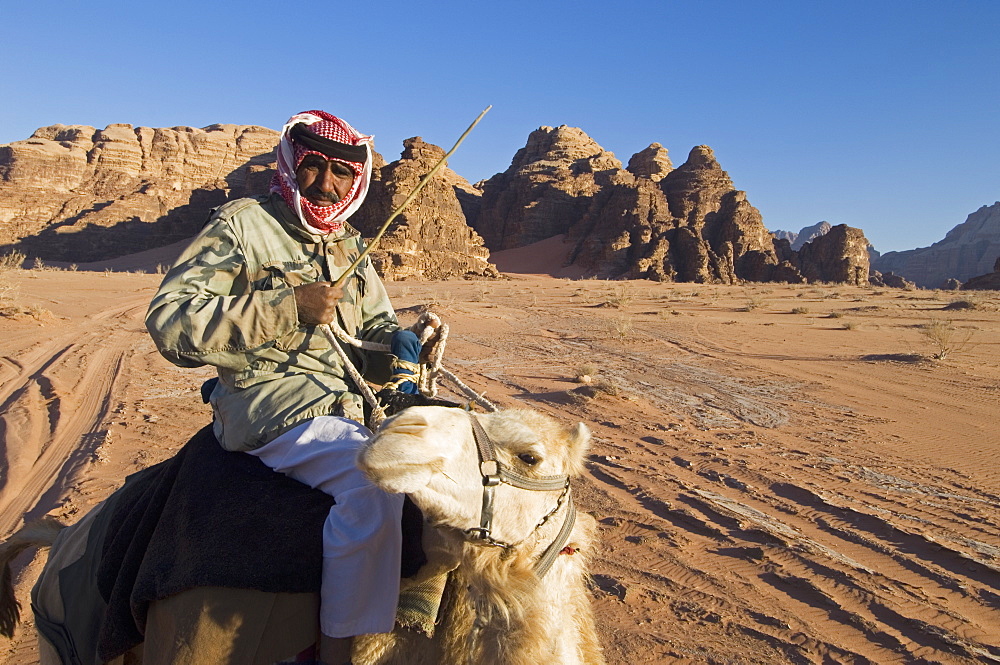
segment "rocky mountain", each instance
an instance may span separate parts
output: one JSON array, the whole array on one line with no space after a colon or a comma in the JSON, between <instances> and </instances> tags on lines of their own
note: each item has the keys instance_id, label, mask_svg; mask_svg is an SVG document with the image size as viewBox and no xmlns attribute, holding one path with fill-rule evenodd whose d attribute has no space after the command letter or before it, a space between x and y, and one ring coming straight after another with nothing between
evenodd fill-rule
<instances>
[{"instance_id":1,"label":"rocky mountain","mask_svg":"<svg viewBox=\"0 0 1000 665\"><path fill-rule=\"evenodd\" d=\"M817 224L805 227L798 232L779 230L772 232L772 236L778 239L785 239L789 241L792 250L798 251L807 243L820 236L824 235L829 232L832 227L827 221L822 221Z\"/></svg>"},{"instance_id":2,"label":"rocky mountain","mask_svg":"<svg viewBox=\"0 0 1000 665\"><path fill-rule=\"evenodd\" d=\"M372 259L380 273L388 280L415 278L437 279L459 276L500 277L497 268L488 262L489 254L481 238L466 222L465 206L475 212L481 194L466 181L444 166L421 191L402 214L395 219L372 254ZM402 203L418 183L446 153L440 148L416 137L405 140L400 159L373 171L373 180L366 204L351 218L351 222L367 237L374 236L393 210Z\"/></svg>"},{"instance_id":3,"label":"rocky mountain","mask_svg":"<svg viewBox=\"0 0 1000 665\"><path fill-rule=\"evenodd\" d=\"M892 272L913 281L919 286L927 288L941 288L950 278L963 282L973 277L990 273L995 262L1000 255L1000 201L990 206L984 206L969 215L965 222L956 226L947 233L944 239L927 247L898 252L887 252L873 261L873 268L881 272Z\"/></svg>"},{"instance_id":4,"label":"rocky mountain","mask_svg":"<svg viewBox=\"0 0 1000 665\"><path fill-rule=\"evenodd\" d=\"M961 286L962 290L1000 290L1000 257L998 257L993 267L993 271L989 273L971 278Z\"/></svg>"},{"instance_id":5,"label":"rocky mountain","mask_svg":"<svg viewBox=\"0 0 1000 665\"><path fill-rule=\"evenodd\" d=\"M676 169L663 146L656 142L632 156L626 167L579 128L542 127L532 133L507 170L473 186L452 171L443 168L403 215L395 220L373 258L388 279L498 276L488 251L522 247L564 233L571 244L569 260L586 273L605 277L731 283L746 281L857 281L868 275L868 258L855 250L864 237L860 230L837 227L798 250L787 240L773 238L744 191L738 191L709 146L696 146ZM266 192L272 175L277 132L262 127L223 125L158 129L114 124L100 131L91 127L58 125L39 129L31 138L0 147L0 254L14 248L41 259L84 262L108 259L176 242L196 233L213 207L232 198ZM417 137L406 140L400 159L388 164L378 156L369 198L351 221L370 237L444 152Z\"/></svg>"},{"instance_id":6,"label":"rocky mountain","mask_svg":"<svg viewBox=\"0 0 1000 665\"><path fill-rule=\"evenodd\" d=\"M673 170L673 165L668 155L668 151L659 143L653 143L645 149L633 155L625 169L637 177L645 177L657 183Z\"/></svg>"},{"instance_id":7,"label":"rocky mountain","mask_svg":"<svg viewBox=\"0 0 1000 665\"><path fill-rule=\"evenodd\" d=\"M509 168L487 180L482 187L481 211L472 225L485 240L486 246L495 251L527 245L568 231L586 213L592 199L609 174L622 170L622 163L595 142L580 129L563 125L556 128L544 126L529 134L526 146L516 153Z\"/></svg>"},{"instance_id":8,"label":"rocky mountain","mask_svg":"<svg viewBox=\"0 0 1000 665\"><path fill-rule=\"evenodd\" d=\"M255 126L215 125L201 129L181 127L167 129L115 124L99 131L91 127L58 125L40 128L28 139L0 147L0 254L15 249L49 261L84 262L104 260L173 243L195 235L213 208L232 198L267 193L274 168L277 131ZM466 209L476 214L480 193L456 174L444 168L390 231L377 258L391 279L416 275L442 277L470 275L496 276L496 269L488 263L488 250L466 222ZM371 196L352 220L374 233L397 203L444 152L415 138L408 140L401 160L388 165L377 154Z\"/></svg>"},{"instance_id":9,"label":"rocky mountain","mask_svg":"<svg viewBox=\"0 0 1000 665\"><path fill-rule=\"evenodd\" d=\"M841 281L840 275L849 275L852 282L862 273L867 281L868 259L855 255L853 244L861 231L845 232L805 258L772 238L759 213L720 166L710 146L695 146L683 164L675 169L661 145L655 143L632 157L627 168L579 129L543 127L529 135L527 147L518 153L509 169L485 182L480 215L473 224L493 250L526 245L565 232L571 245L568 261L590 274L611 278L645 278L654 280L734 283L745 280L802 282L806 280ZM837 261L830 252L843 252Z\"/></svg>"},{"instance_id":10,"label":"rocky mountain","mask_svg":"<svg viewBox=\"0 0 1000 665\"><path fill-rule=\"evenodd\" d=\"M29 139L0 146L0 243L41 258L82 262L100 260L168 244L193 235L204 223L208 210L232 197L242 196L262 184L260 176L272 159L278 132L257 126L214 125L201 129L182 127L167 129L113 124L100 131L84 125L40 127Z\"/></svg>"}]
</instances>

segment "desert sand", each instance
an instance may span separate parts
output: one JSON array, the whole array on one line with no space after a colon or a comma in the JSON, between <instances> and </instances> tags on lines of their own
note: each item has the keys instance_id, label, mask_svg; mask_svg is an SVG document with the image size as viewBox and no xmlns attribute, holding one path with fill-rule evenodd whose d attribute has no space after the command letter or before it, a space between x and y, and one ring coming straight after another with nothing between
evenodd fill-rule
<instances>
[{"instance_id":1,"label":"desert sand","mask_svg":"<svg viewBox=\"0 0 1000 665\"><path fill-rule=\"evenodd\" d=\"M1000 431L995 423L1000 392L1000 294L863 288L834 285L713 285L599 281L561 277L559 240L492 256L508 278L500 281L401 282L387 285L403 323L430 305L452 328L445 365L501 406L530 406L568 422L583 421L595 432L587 473L575 485L579 505L599 519L601 546L594 554L592 598L609 663L1000 663ZM8 270L0 274L3 297L32 313L0 317L0 365L3 435L0 459L0 537L46 512L72 522L122 484L125 475L166 458L211 418L198 392L211 369L178 369L159 357L141 322L159 279L154 266L169 261L170 250L76 270ZM38 663L31 612L0 658L2 664ZM45 554L16 560L17 594L23 605L45 559ZM934 321L944 340L938 346L923 331Z\"/></svg>"}]
</instances>

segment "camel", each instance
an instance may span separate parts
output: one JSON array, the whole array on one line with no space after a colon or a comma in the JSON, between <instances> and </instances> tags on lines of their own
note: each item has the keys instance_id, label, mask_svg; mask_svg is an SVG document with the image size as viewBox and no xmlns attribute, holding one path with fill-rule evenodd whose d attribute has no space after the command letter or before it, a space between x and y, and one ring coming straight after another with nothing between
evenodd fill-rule
<instances>
[{"instance_id":1,"label":"camel","mask_svg":"<svg viewBox=\"0 0 1000 665\"><path fill-rule=\"evenodd\" d=\"M509 410L483 415L452 408L429 406L411 408L388 420L373 439L358 453L359 468L385 491L407 493L433 528L424 530L424 546L430 562L414 580L404 580L404 587L450 569L450 577L433 638L398 626L394 633L356 638L352 662L358 665L468 665L531 665L542 662L558 665L600 665L603 661L586 587L588 560L596 531L594 519L574 509L568 479L582 471L590 434L582 423L568 430L547 416L528 410ZM178 622L152 620L170 607L203 604L212 589L194 589L154 603L149 609L144 660L142 645L114 662L118 665L137 663L215 663L194 654L175 658L150 647L184 642L156 632L178 628ZM0 553L6 575L0 599L0 626L8 635L16 621L8 565L11 558L30 545L51 545L57 530L50 524L29 524L7 542ZM236 604L269 602L277 597L300 616L316 612L316 594L268 594L249 590ZM85 539L90 515L64 530L45 570L60 559L60 549ZM288 633L289 626L268 622L254 638L258 644L267 642L267 635ZM62 662L44 639L39 639L42 665ZM238 616L242 607L212 608L212 616ZM36 587L35 605L43 605L54 595ZM54 577L43 572L39 587ZM477 443L476 428L489 443ZM483 460L483 445L494 458ZM225 639L245 639L232 632ZM260 662L276 662L288 655Z\"/></svg>"}]
</instances>

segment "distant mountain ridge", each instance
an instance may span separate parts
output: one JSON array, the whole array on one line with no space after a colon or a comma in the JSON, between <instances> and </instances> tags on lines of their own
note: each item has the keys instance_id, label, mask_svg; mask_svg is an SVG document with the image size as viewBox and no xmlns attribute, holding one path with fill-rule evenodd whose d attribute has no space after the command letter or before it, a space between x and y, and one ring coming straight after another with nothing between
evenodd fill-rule
<instances>
[{"instance_id":1,"label":"distant mountain ridge","mask_svg":"<svg viewBox=\"0 0 1000 665\"><path fill-rule=\"evenodd\" d=\"M966 221L951 229L942 240L927 247L883 254L873 261L872 268L884 273L891 272L904 277L925 288L941 288L950 278L964 282L974 277L990 273L1000 253L1000 201L988 206L983 206L968 216Z\"/></svg>"},{"instance_id":2,"label":"distant mountain ridge","mask_svg":"<svg viewBox=\"0 0 1000 665\"><path fill-rule=\"evenodd\" d=\"M822 221L816 224L802 228L798 233L794 232L781 230L773 231L772 236L778 239L785 239L790 242L792 250L796 251L800 250L802 246L818 237L825 235L831 230L832 226L826 221Z\"/></svg>"}]
</instances>

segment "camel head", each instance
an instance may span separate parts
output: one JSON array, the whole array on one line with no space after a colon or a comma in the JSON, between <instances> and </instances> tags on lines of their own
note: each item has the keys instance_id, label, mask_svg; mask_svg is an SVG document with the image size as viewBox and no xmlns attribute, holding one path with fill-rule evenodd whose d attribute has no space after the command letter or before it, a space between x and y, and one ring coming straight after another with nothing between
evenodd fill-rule
<instances>
[{"instance_id":1,"label":"camel head","mask_svg":"<svg viewBox=\"0 0 1000 665\"><path fill-rule=\"evenodd\" d=\"M568 428L541 413L520 409L506 410L490 414L472 414L461 409L445 407L412 407L388 420L358 456L358 466L374 483L389 492L408 494L432 525L464 531L479 526L483 500L483 483L479 456L470 418L476 418L495 445L497 460L507 469L527 479L577 475L582 471L591 433L583 423ZM560 490L532 491L502 483L495 488L493 538L509 543L520 543L530 536L541 519L556 508Z\"/></svg>"}]
</instances>

